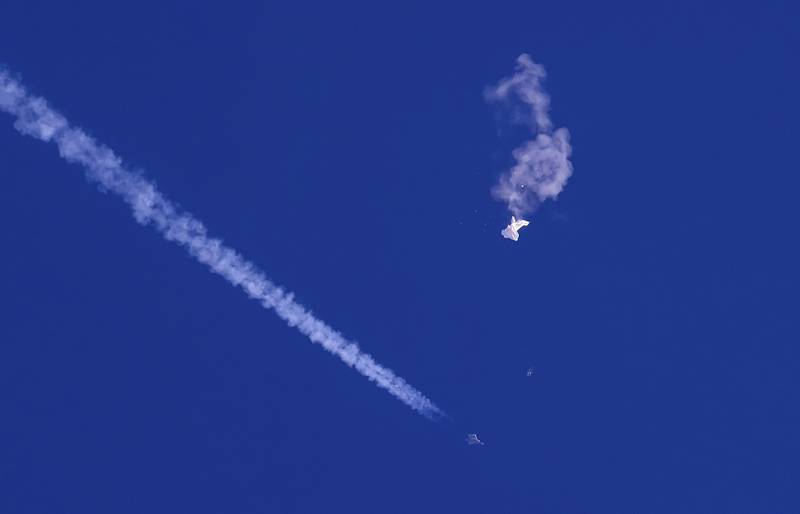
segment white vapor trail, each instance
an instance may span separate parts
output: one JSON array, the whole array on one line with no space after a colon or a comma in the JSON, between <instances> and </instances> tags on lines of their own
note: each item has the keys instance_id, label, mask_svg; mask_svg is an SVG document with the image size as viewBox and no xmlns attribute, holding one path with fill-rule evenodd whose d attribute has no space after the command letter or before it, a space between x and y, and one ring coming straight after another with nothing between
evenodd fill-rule
<instances>
[{"instance_id":1,"label":"white vapor trail","mask_svg":"<svg viewBox=\"0 0 800 514\"><path fill-rule=\"evenodd\" d=\"M515 74L505 78L485 92L486 99L490 101L507 101L520 102L528 111L525 121L530 124L534 137L513 151L515 163L507 172L503 174L492 192L495 197L506 202L509 209L517 218L535 210L541 202L549 198L556 198L563 189L572 173L572 165L570 161L571 149L568 130L564 127L553 131L549 114L550 98L544 91L541 83L546 75L544 68L540 65L533 62L527 54L521 54L517 60L517 68Z\"/></svg>"},{"instance_id":2,"label":"white vapor trail","mask_svg":"<svg viewBox=\"0 0 800 514\"><path fill-rule=\"evenodd\" d=\"M190 214L182 212L158 191L154 184L126 168L119 157L78 128L72 127L64 117L49 107L44 99L30 95L22 85L5 71L0 68L0 109L17 118L13 126L20 132L46 142L52 141L57 145L61 157L70 162L83 166L89 179L98 183L101 189L115 193L128 203L136 220L143 225L152 225L166 239L184 246L191 256L234 285L241 287L249 297L259 302L263 307L274 310L279 317L314 342L320 345L420 414L435 420L443 414L433 402L389 369L379 364L355 344L321 321L294 299L292 294L275 285L250 262L215 238L208 236L205 226Z\"/></svg>"}]
</instances>

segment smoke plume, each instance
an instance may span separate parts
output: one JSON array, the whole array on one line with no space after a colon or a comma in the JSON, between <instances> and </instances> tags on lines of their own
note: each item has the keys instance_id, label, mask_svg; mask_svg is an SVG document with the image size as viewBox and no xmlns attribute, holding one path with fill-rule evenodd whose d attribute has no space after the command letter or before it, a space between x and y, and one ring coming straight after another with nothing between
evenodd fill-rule
<instances>
[{"instance_id":1,"label":"smoke plume","mask_svg":"<svg viewBox=\"0 0 800 514\"><path fill-rule=\"evenodd\" d=\"M513 151L514 165L501 176L499 182L491 191L494 197L505 202L513 215L519 218L535 210L541 202L550 198L555 199L563 189L572 173L572 165L570 161L571 149L568 130L564 128L554 129L549 113L550 98L544 91L542 84L546 74L542 66L533 62L527 54L518 56L516 72L511 76L503 79L484 93L489 102L509 102L522 109L519 119L530 126L533 138L527 141Z\"/></svg>"}]
</instances>

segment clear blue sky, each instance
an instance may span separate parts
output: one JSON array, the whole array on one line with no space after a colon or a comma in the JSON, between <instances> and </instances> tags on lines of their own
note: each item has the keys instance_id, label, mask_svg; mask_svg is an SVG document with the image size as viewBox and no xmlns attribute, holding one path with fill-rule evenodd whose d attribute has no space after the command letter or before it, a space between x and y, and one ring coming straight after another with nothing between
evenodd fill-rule
<instances>
[{"instance_id":1,"label":"clear blue sky","mask_svg":"<svg viewBox=\"0 0 800 514\"><path fill-rule=\"evenodd\" d=\"M162 190L326 320L434 400L453 419L437 423L421 418L132 218L118 198L102 194L50 146L15 132L10 116L0 114L0 230L3 236L0 341L0 512L7 513L476 513L800 513L798 242L798 9L789 2L492 2L443 6L310 3L126 2L3 2L0 62L21 76L27 86L153 179ZM501 131L482 90L512 72L516 57L525 51L547 68L554 123L572 134L574 174L560 198L541 207L516 244L499 237L508 215L488 194L518 140ZM487 446L467 447L463 435L475 431Z\"/></svg>"}]
</instances>

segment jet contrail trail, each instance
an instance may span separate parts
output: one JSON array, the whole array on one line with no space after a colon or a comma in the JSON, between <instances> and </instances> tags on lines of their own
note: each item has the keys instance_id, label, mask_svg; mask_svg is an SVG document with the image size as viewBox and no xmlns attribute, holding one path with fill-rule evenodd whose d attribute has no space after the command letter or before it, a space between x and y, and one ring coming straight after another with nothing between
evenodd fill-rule
<instances>
[{"instance_id":1,"label":"jet contrail trail","mask_svg":"<svg viewBox=\"0 0 800 514\"><path fill-rule=\"evenodd\" d=\"M358 371L420 414L435 420L443 415L436 405L408 383L378 363L355 344L321 321L294 299L292 294L275 285L250 262L215 238L208 236L205 226L190 214L182 212L157 190L154 184L126 168L113 151L97 142L79 128L71 127L64 117L49 107L44 99L30 95L22 85L5 71L0 69L0 109L16 117L14 127L20 132L46 142L54 141L62 158L85 168L89 180L97 182L101 189L113 192L129 204L137 221L144 225L151 224L168 240L184 246L191 256L234 285L241 287L249 297L259 302L266 308L274 310L281 319Z\"/></svg>"},{"instance_id":2,"label":"jet contrail trail","mask_svg":"<svg viewBox=\"0 0 800 514\"><path fill-rule=\"evenodd\" d=\"M549 198L556 198L562 190L572 173L572 165L570 161L571 149L568 130L564 127L553 131L549 113L550 98L543 89L541 82L546 76L545 70L541 65L534 63L526 53L517 58L517 68L514 75L504 78L496 85L486 90L485 96L488 101L520 101L530 112L525 114L521 121L530 124L535 137L514 150L513 155L516 162L512 168L502 175L499 182L492 190L493 195L498 199L505 201L512 214L518 217L535 210L541 202Z\"/></svg>"}]
</instances>

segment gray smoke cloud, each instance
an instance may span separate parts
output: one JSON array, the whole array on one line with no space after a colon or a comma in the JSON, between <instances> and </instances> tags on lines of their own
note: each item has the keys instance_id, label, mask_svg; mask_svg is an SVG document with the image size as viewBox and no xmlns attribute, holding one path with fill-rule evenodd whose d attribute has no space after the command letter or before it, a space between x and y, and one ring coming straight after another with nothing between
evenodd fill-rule
<instances>
[{"instance_id":1,"label":"gray smoke cloud","mask_svg":"<svg viewBox=\"0 0 800 514\"><path fill-rule=\"evenodd\" d=\"M572 173L570 137L567 128L554 129L549 114L550 98L544 91L542 83L546 75L544 68L532 61L526 53L518 56L516 71L512 76L503 79L484 93L489 102L510 102L522 108L522 114L517 117L530 126L533 138L511 152L516 163L501 176L498 183L491 191L494 197L505 202L510 212L518 218L533 211L544 201L551 198L555 199L565 186Z\"/></svg>"},{"instance_id":2,"label":"gray smoke cloud","mask_svg":"<svg viewBox=\"0 0 800 514\"><path fill-rule=\"evenodd\" d=\"M217 239L210 237L202 223L190 214L180 211L151 183L138 174L129 171L118 156L78 128L72 127L64 117L49 107L44 99L29 95L25 88L5 70L0 70L0 109L17 118L13 126L20 132L46 142L55 142L62 158L83 167L89 180L98 183L102 190L117 194L131 207L133 215L140 224L153 226L166 240L182 245L190 255L233 285L240 287L248 296L274 312L290 326L295 328L313 342L318 344L414 410L428 418L435 419L444 415L435 404L389 369L377 363L372 357L317 318L294 298L292 294L274 284L253 264Z\"/></svg>"}]
</instances>

